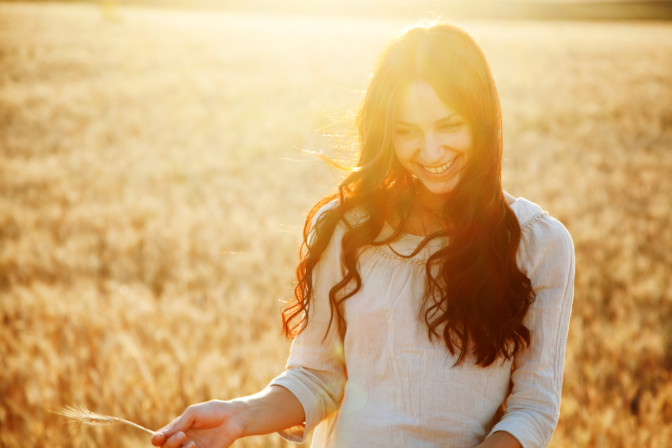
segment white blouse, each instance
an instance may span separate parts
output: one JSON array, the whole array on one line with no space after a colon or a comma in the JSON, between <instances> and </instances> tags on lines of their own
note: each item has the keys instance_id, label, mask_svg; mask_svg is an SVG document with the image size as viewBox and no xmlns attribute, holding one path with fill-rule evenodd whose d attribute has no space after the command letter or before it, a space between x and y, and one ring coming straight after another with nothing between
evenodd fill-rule
<instances>
[{"instance_id":1,"label":"white blouse","mask_svg":"<svg viewBox=\"0 0 672 448\"><path fill-rule=\"evenodd\" d=\"M394 253L410 254L424 237L405 234L389 246L369 247L360 254L358 267L362 280L361 291L344 302L347 331L342 341L334 321L325 339L325 333L330 317L328 294L331 287L342 278L340 241L346 228L343 223L338 226L314 273L314 296L307 326L293 342L285 372L270 383L292 391L305 410L305 423L280 433L287 439L300 442L315 428L312 447L474 447L490 433L504 430L516 437L525 448L546 446L550 441L559 413L565 348L573 296L574 252L571 238L564 226L529 200L507 196L521 226L522 234L517 258L520 269L531 280L536 296L523 323L531 330L531 345L516 355L515 360L497 361L485 369L468 360L455 367L456 356L450 354L440 338L430 341L421 307L425 284L425 261L444 241L434 240L413 258L403 258ZM505 399L507 409L498 423L493 421L494 415Z\"/></svg>"}]
</instances>

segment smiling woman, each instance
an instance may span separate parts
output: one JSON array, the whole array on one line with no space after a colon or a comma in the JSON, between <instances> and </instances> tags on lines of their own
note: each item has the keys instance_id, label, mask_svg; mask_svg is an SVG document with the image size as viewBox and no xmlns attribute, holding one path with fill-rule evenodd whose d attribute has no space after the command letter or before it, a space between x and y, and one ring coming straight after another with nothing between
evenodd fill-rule
<instances>
[{"instance_id":1,"label":"smiling woman","mask_svg":"<svg viewBox=\"0 0 672 448\"><path fill-rule=\"evenodd\" d=\"M504 193L501 182L502 133L499 101L491 71L480 48L465 31L449 24L411 29L385 49L372 77L358 116L360 156L356 167L339 186L339 192L316 203L305 222L303 251L297 269L296 297L283 311L284 332L294 339L286 370L259 394L228 401L212 401L193 406L151 438L154 445L166 447L226 447L240 437L277 431L289 440L301 442L315 429L312 447L540 447L548 444L558 419L566 338L573 295L574 265L572 240L563 226L534 203Z\"/></svg>"}]
</instances>

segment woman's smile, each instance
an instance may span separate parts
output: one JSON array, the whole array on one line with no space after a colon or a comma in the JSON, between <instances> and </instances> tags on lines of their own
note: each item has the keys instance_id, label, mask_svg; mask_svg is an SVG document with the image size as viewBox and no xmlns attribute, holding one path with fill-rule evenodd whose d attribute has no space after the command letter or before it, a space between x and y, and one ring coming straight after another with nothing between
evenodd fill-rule
<instances>
[{"instance_id":1,"label":"woman's smile","mask_svg":"<svg viewBox=\"0 0 672 448\"><path fill-rule=\"evenodd\" d=\"M418 163L421 168L426 171L429 176L438 176L442 178L447 174L450 174L449 171L451 167L456 163L457 157L455 157L450 160L438 166L431 166L425 165Z\"/></svg>"}]
</instances>

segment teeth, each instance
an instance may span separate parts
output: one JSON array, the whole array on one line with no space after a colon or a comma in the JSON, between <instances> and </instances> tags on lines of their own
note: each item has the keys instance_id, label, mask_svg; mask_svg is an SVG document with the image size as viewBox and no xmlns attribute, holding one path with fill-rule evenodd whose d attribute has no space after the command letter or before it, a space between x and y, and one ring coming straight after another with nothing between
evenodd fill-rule
<instances>
[{"instance_id":1,"label":"teeth","mask_svg":"<svg viewBox=\"0 0 672 448\"><path fill-rule=\"evenodd\" d=\"M429 172L433 174L440 174L445 171L449 169L454 163L456 159L457 158L455 158L450 161L444 164L437 167L435 167L423 166L424 169Z\"/></svg>"}]
</instances>

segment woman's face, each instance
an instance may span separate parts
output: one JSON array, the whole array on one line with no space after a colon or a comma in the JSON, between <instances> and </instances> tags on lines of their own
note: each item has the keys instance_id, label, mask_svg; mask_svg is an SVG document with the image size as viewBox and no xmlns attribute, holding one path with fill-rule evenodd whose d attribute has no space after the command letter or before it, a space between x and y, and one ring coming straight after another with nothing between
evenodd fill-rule
<instances>
[{"instance_id":1,"label":"woman's face","mask_svg":"<svg viewBox=\"0 0 672 448\"><path fill-rule=\"evenodd\" d=\"M446 199L446 194L451 192L457 184L472 149L472 129L466 119L447 106L439 97L432 86L422 81L414 81L408 87L401 100L392 142L398 162L418 180L421 187L420 199L425 205L439 208Z\"/></svg>"}]
</instances>

